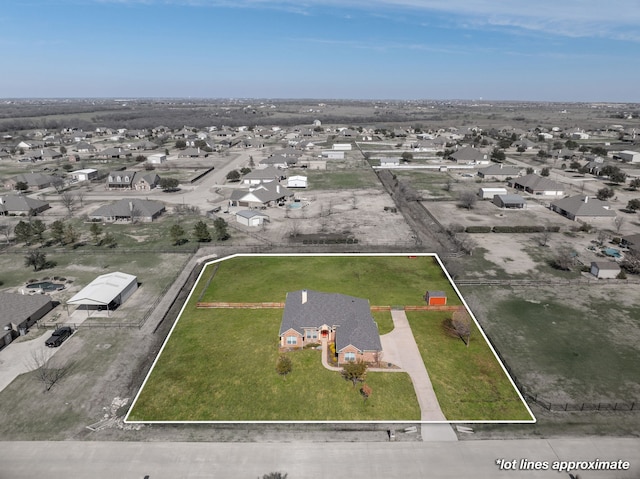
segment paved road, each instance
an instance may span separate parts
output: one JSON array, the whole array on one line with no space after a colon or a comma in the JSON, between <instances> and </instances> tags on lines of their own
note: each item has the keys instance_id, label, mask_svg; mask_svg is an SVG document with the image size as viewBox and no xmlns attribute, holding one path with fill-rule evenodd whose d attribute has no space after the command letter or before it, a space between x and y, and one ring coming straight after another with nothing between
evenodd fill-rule
<instances>
[{"instance_id":1,"label":"paved road","mask_svg":"<svg viewBox=\"0 0 640 479\"><path fill-rule=\"evenodd\" d=\"M487 479L520 477L524 479L569 478L569 473L552 470L554 461L630 461L630 469L625 471L570 471L583 479L628 479L640 477L640 439L591 438L593 439L508 440L413 443L387 442L373 443L205 443L63 442L0 442L3 457L0 478L31 479L36 478L59 479L142 479L146 474L152 479L198 479L202 478L253 479L274 471L286 473L290 479L308 479L343 477L352 479L429 478L462 478ZM549 462L547 470L501 470L496 461L502 459L508 461L524 459Z\"/></svg>"}]
</instances>

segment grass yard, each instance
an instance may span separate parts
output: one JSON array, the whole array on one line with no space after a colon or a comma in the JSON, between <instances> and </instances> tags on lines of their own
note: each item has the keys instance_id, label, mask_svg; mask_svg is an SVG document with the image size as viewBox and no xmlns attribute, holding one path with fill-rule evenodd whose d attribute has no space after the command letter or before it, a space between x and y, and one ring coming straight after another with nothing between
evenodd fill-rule
<instances>
[{"instance_id":1,"label":"grass yard","mask_svg":"<svg viewBox=\"0 0 640 479\"><path fill-rule=\"evenodd\" d=\"M416 190L425 192L429 195L437 197L452 197L452 192L445 189L448 180L453 184L457 181L451 178L447 173L428 171L419 171L421 170L408 171L398 170L393 172L400 181L404 181Z\"/></svg>"},{"instance_id":2,"label":"grass yard","mask_svg":"<svg viewBox=\"0 0 640 479\"><path fill-rule=\"evenodd\" d=\"M289 353L293 363L293 371L284 379L276 373L275 368L278 352L277 336L282 310L190 310L184 313L154 370L128 417L129 421L297 421L348 420L364 421L385 420L420 420L420 411L410 378L406 373L368 373L366 382L374 392L366 404L356 388L342 378L339 373L327 370L321 366L320 350L306 350Z\"/></svg>"},{"instance_id":3,"label":"grass yard","mask_svg":"<svg viewBox=\"0 0 640 479\"><path fill-rule=\"evenodd\" d=\"M260 302L285 301L287 291L306 289L345 294L368 299L371 305L389 306L394 305L425 305L423 295L428 290L441 290L447 293L449 305L460 305L461 301L433 257L423 256L412 258L405 256L312 256L278 257L255 256L235 258L221 262L214 279L203 296L201 301ZM213 265L209 265L202 278L207 278Z\"/></svg>"},{"instance_id":4,"label":"grass yard","mask_svg":"<svg viewBox=\"0 0 640 479\"><path fill-rule=\"evenodd\" d=\"M443 413L450 420L531 420L532 418L489 347L474 324L468 349L460 338L450 335L445 329L443 323L450 317L451 313L445 312L408 312L407 316Z\"/></svg>"}]
</instances>

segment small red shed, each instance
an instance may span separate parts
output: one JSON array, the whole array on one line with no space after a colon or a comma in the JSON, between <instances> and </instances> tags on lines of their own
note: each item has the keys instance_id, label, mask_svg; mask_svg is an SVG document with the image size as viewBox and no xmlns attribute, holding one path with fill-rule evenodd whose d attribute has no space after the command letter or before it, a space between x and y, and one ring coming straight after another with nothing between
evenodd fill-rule
<instances>
[{"instance_id":1,"label":"small red shed","mask_svg":"<svg viewBox=\"0 0 640 479\"><path fill-rule=\"evenodd\" d=\"M447 301L447 297L445 291L427 291L425 295L425 300L429 306L446 305Z\"/></svg>"}]
</instances>

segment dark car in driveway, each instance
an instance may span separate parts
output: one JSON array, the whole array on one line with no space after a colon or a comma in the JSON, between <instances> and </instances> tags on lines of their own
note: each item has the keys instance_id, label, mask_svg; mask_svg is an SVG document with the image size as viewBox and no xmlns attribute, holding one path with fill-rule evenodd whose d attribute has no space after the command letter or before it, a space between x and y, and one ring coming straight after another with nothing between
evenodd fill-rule
<instances>
[{"instance_id":1,"label":"dark car in driveway","mask_svg":"<svg viewBox=\"0 0 640 479\"><path fill-rule=\"evenodd\" d=\"M72 335L73 331L70 327L59 327L52 333L51 337L46 340L45 345L48 347L57 347L61 345L66 339Z\"/></svg>"}]
</instances>

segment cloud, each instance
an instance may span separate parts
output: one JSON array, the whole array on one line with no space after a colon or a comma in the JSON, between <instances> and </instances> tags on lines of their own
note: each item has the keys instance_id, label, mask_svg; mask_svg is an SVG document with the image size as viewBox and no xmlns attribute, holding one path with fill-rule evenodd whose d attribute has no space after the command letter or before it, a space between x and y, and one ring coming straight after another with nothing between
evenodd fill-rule
<instances>
[{"instance_id":1,"label":"cloud","mask_svg":"<svg viewBox=\"0 0 640 479\"><path fill-rule=\"evenodd\" d=\"M361 11L365 13L387 15L447 15L449 21L459 27L464 26L476 28L508 28L571 37L588 37L640 41L640 35L637 31L640 24L640 10L636 0L537 0L533 2L528 0L512 0L507 2L495 0L83 0L87 2L130 4L164 4L207 7L250 8L277 9L306 15L315 10L320 11L325 8Z\"/></svg>"}]
</instances>

